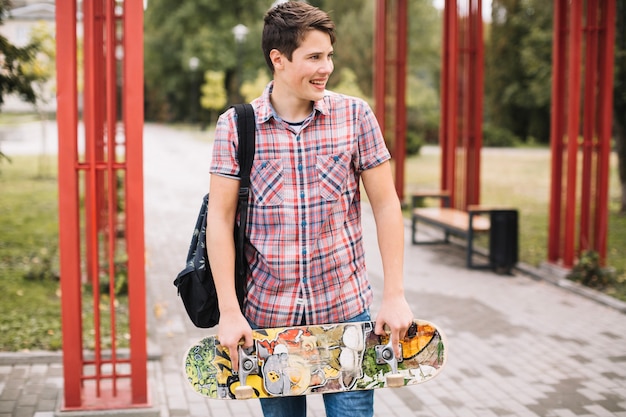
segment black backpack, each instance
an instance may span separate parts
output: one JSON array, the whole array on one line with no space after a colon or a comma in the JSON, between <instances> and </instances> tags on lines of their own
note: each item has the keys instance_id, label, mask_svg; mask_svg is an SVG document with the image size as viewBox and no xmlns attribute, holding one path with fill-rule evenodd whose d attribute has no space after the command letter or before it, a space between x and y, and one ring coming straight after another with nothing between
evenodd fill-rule
<instances>
[{"instance_id":1,"label":"black backpack","mask_svg":"<svg viewBox=\"0 0 626 417\"><path fill-rule=\"evenodd\" d=\"M206 242L207 210L209 198L208 193L204 198L197 220L188 252L186 266L177 276L174 283L190 318L194 325L201 328L211 328L218 324L220 316L217 295L206 249ZM247 222L249 189L250 185L250 172L254 158L255 146L255 129L254 110L250 104L238 104L233 106L237 114L237 126L239 142L238 151L238 158L240 166L240 185L238 203L238 211L240 215L240 224L235 223L234 232L236 257L235 272L235 285L240 308L243 310L246 293L245 286L248 270L248 266L244 255L245 227Z\"/></svg>"}]
</instances>

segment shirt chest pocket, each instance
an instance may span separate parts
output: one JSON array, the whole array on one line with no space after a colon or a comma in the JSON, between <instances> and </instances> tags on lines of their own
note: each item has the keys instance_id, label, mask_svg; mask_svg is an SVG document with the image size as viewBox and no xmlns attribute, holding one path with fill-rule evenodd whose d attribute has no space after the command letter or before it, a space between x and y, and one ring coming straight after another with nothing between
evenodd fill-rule
<instances>
[{"instance_id":1,"label":"shirt chest pocket","mask_svg":"<svg viewBox=\"0 0 626 417\"><path fill-rule=\"evenodd\" d=\"M322 155L318 155L316 166L319 178L320 196L326 200L333 201L338 199L345 190L350 163L350 159L349 154Z\"/></svg>"},{"instance_id":2,"label":"shirt chest pocket","mask_svg":"<svg viewBox=\"0 0 626 417\"><path fill-rule=\"evenodd\" d=\"M272 160L263 160L259 162L257 175L254 175L251 179L254 192L255 203L261 206L274 206L282 204L284 199L284 188L283 167L281 159L274 159Z\"/></svg>"}]
</instances>

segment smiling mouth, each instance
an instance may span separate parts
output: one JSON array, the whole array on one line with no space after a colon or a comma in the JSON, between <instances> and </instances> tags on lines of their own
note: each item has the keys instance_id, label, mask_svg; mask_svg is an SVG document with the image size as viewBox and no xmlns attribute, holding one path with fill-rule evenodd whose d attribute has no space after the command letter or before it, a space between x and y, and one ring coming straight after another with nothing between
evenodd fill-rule
<instances>
[{"instance_id":1,"label":"smiling mouth","mask_svg":"<svg viewBox=\"0 0 626 417\"><path fill-rule=\"evenodd\" d=\"M317 87L325 87L326 83L326 81L310 81L310 83Z\"/></svg>"}]
</instances>

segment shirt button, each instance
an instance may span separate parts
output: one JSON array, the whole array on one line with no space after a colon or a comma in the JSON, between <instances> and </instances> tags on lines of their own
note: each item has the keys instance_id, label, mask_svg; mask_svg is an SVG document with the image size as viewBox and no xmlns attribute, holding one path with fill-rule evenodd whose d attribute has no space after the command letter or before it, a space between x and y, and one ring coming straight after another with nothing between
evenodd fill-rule
<instances>
[{"instance_id":1,"label":"shirt button","mask_svg":"<svg viewBox=\"0 0 626 417\"><path fill-rule=\"evenodd\" d=\"M308 280L306 279L308 278L303 278L302 280L303 284L306 284Z\"/></svg>"},{"instance_id":2,"label":"shirt button","mask_svg":"<svg viewBox=\"0 0 626 417\"><path fill-rule=\"evenodd\" d=\"M339 158L336 154L333 159L334 159L335 162L338 162L339 160Z\"/></svg>"},{"instance_id":3,"label":"shirt button","mask_svg":"<svg viewBox=\"0 0 626 417\"><path fill-rule=\"evenodd\" d=\"M303 198L305 197L305 194L303 190L300 194L300 197Z\"/></svg>"},{"instance_id":4,"label":"shirt button","mask_svg":"<svg viewBox=\"0 0 626 417\"><path fill-rule=\"evenodd\" d=\"M302 227L306 227L307 223L306 221L302 221L301 224Z\"/></svg>"},{"instance_id":5,"label":"shirt button","mask_svg":"<svg viewBox=\"0 0 626 417\"><path fill-rule=\"evenodd\" d=\"M301 140L300 139L300 135L297 135L296 138L297 141Z\"/></svg>"},{"instance_id":6,"label":"shirt button","mask_svg":"<svg viewBox=\"0 0 626 417\"><path fill-rule=\"evenodd\" d=\"M302 164L298 164L297 169L299 170L297 171L302 171L303 167L302 168Z\"/></svg>"},{"instance_id":7,"label":"shirt button","mask_svg":"<svg viewBox=\"0 0 626 417\"><path fill-rule=\"evenodd\" d=\"M303 249L302 252L303 255L306 255L307 254L307 250L305 249Z\"/></svg>"}]
</instances>

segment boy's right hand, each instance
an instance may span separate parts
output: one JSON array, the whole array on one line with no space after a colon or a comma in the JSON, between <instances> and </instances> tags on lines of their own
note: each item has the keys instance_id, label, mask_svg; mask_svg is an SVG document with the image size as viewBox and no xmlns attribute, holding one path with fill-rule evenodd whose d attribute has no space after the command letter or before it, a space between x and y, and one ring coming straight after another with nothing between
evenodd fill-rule
<instances>
[{"instance_id":1,"label":"boy's right hand","mask_svg":"<svg viewBox=\"0 0 626 417\"><path fill-rule=\"evenodd\" d=\"M252 330L248 322L240 312L232 314L221 314L218 329L218 339L221 345L228 349L232 364L233 371L238 371L239 363L239 354L238 349L240 345L246 348L253 346Z\"/></svg>"}]
</instances>

